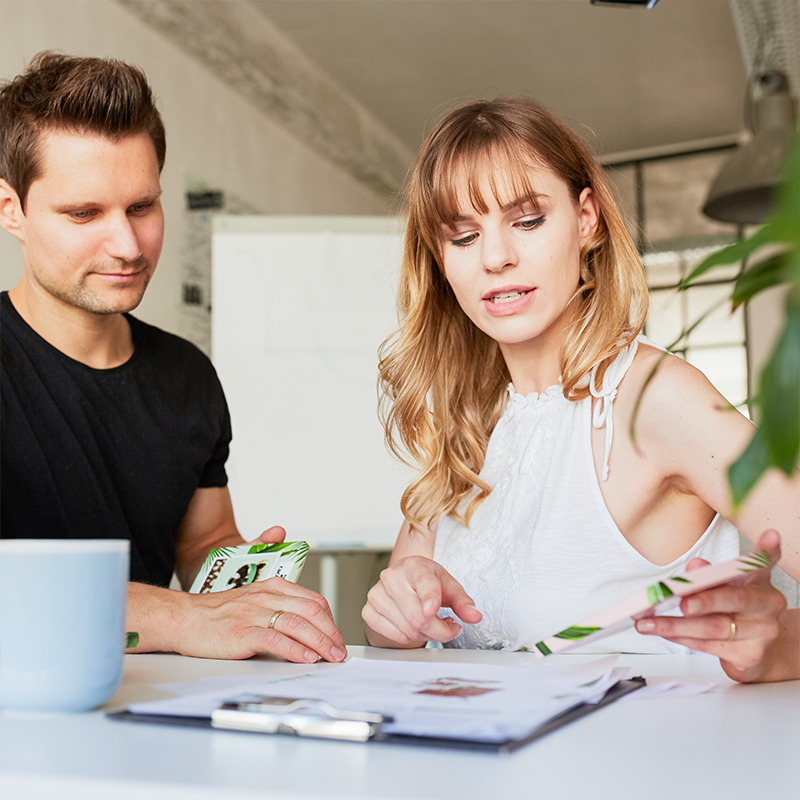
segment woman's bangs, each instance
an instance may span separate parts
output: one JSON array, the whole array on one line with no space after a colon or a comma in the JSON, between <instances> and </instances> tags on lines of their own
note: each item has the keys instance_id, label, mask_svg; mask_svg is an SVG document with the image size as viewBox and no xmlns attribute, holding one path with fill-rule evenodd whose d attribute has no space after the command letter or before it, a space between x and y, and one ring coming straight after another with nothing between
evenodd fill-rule
<instances>
[{"instance_id":1,"label":"woman's bangs","mask_svg":"<svg viewBox=\"0 0 800 800\"><path fill-rule=\"evenodd\" d=\"M446 161L442 160L432 182L429 207L431 221L439 233L443 227L452 229L457 219L463 214L466 201L478 215L488 213L489 205L485 193L487 186L495 202L502 207L512 201L531 204L538 212L538 196L532 181L532 171L542 166L541 159L529 152L522 152L520 146L511 147L505 142L493 142L488 147L484 141L480 146L462 147Z\"/></svg>"}]
</instances>

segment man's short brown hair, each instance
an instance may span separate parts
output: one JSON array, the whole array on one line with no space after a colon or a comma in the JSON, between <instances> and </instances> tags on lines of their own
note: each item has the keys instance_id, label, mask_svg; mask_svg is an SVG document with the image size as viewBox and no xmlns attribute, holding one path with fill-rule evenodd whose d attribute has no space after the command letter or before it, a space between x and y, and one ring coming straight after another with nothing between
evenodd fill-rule
<instances>
[{"instance_id":1,"label":"man's short brown hair","mask_svg":"<svg viewBox=\"0 0 800 800\"><path fill-rule=\"evenodd\" d=\"M32 183L41 173L41 134L50 130L102 135L114 141L140 133L148 133L155 148L159 171L163 168L166 149L165 129L146 78L139 68L115 59L73 57L45 50L34 57L25 72L0 87L0 174L18 194L24 211L27 194Z\"/></svg>"}]
</instances>

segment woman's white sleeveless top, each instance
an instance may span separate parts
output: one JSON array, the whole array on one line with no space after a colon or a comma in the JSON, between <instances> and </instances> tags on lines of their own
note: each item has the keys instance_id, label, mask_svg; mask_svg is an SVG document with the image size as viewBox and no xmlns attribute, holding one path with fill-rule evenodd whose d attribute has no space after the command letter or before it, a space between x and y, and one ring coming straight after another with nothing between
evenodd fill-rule
<instances>
[{"instance_id":1,"label":"woman's white sleeveless top","mask_svg":"<svg viewBox=\"0 0 800 800\"><path fill-rule=\"evenodd\" d=\"M650 562L629 544L612 519L601 493L592 456L591 427L607 427L603 477L607 477L608 459L613 438L613 405L619 384L634 358L637 342L626 348L606 371L602 389L596 389L591 375L592 394L597 398L593 420L591 398L576 402L567 401L559 387L550 387L544 394L518 395L509 386L509 401L491 436L481 476L493 489L476 511L468 529L448 517L439 521L434 556L465 588L484 618L476 625L462 624L462 633L445 647L517 650L533 648L534 644L637 590L684 571L689 559L699 556L713 563L732 559L739 554L738 530L718 514L694 546L675 561L661 567ZM575 652L675 653L688 651L659 637L644 636L631 628ZM443 608L441 617L451 614Z\"/></svg>"}]
</instances>

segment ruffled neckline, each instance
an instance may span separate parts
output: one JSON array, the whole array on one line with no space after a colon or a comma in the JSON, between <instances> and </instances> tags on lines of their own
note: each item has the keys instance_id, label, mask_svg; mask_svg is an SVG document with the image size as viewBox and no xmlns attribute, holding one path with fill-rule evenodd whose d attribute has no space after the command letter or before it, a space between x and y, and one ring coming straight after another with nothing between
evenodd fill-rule
<instances>
[{"instance_id":1,"label":"ruffled neckline","mask_svg":"<svg viewBox=\"0 0 800 800\"><path fill-rule=\"evenodd\" d=\"M560 384L550 386L543 393L532 392L528 394L521 394L516 392L512 383L508 384L509 402L518 405L537 405L551 400L551 399L563 396L563 389Z\"/></svg>"},{"instance_id":2,"label":"ruffled neckline","mask_svg":"<svg viewBox=\"0 0 800 800\"><path fill-rule=\"evenodd\" d=\"M564 391L560 384L549 386L540 394L539 392L532 392L529 394L521 394L514 389L514 383L508 383L508 396L511 401L515 403L530 403L545 402L553 397L563 397Z\"/></svg>"}]
</instances>

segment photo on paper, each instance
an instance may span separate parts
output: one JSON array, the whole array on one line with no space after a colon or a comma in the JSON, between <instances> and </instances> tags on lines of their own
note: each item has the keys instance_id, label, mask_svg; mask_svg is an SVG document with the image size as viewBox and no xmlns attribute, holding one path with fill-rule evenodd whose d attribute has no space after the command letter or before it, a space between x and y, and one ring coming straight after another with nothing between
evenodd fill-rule
<instances>
[{"instance_id":1,"label":"photo on paper","mask_svg":"<svg viewBox=\"0 0 800 800\"><path fill-rule=\"evenodd\" d=\"M443 677L423 682L416 690L414 694L424 694L442 697L454 697L463 698L477 696L500 690L499 681L478 681L454 677Z\"/></svg>"}]
</instances>

